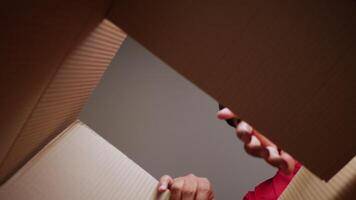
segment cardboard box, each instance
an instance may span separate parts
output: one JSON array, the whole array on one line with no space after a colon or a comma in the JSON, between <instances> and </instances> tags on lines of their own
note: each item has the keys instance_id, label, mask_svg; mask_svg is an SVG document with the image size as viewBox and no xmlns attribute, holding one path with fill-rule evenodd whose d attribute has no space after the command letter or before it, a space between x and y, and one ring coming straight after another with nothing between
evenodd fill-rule
<instances>
[{"instance_id":1,"label":"cardboard box","mask_svg":"<svg viewBox=\"0 0 356 200\"><path fill-rule=\"evenodd\" d=\"M355 116L356 110L355 101L356 25L356 3L350 0L342 1L277 1L271 2L249 1L179 1L175 2L163 1L96 0L60 1L14 1L3 3L0 9L0 24L3 29L0 34L0 63L3 67L0 79L2 95L0 99L0 182L3 183L64 129L76 119L77 115L126 35L121 28L170 65L217 100L227 106L303 163L307 168L320 177L327 180L340 170L356 153ZM109 18L115 25L103 18Z\"/></svg>"},{"instance_id":2,"label":"cardboard box","mask_svg":"<svg viewBox=\"0 0 356 200\"><path fill-rule=\"evenodd\" d=\"M104 200L108 199L143 200L169 200L169 191L158 195L157 188L158 182L151 176L131 160L102 138L80 121L76 121L48 144L33 158L14 176L0 188L0 199L5 200L67 200L72 199L78 200L97 199Z\"/></svg>"},{"instance_id":3,"label":"cardboard box","mask_svg":"<svg viewBox=\"0 0 356 200\"><path fill-rule=\"evenodd\" d=\"M123 0L115 2L108 17L111 20L148 49L221 103L230 108L283 149L290 153L314 173L327 181L346 164L356 153L356 116L356 81L355 77L356 49L356 2L351 0L341 1L253 1L193 1L183 0L174 2L161 0L155 1L144 0L138 1Z\"/></svg>"}]
</instances>

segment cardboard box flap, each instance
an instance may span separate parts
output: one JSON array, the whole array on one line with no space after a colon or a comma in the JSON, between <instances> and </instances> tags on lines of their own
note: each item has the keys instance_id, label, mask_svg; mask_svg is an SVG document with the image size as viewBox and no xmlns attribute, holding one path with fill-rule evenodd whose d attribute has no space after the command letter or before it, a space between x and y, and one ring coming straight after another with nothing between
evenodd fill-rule
<instances>
[{"instance_id":1,"label":"cardboard box flap","mask_svg":"<svg viewBox=\"0 0 356 200\"><path fill-rule=\"evenodd\" d=\"M302 168L287 187L282 194L279 199L282 200L313 200L317 199L330 200L334 200L338 199L343 200L351 200L355 199L356 193L356 156L351 161L332 178L329 182L325 182L321 180L305 168Z\"/></svg>"},{"instance_id":2,"label":"cardboard box flap","mask_svg":"<svg viewBox=\"0 0 356 200\"><path fill-rule=\"evenodd\" d=\"M156 199L157 186L158 182L150 175L122 153L81 122L78 121L69 127L44 148L21 169L8 181L0 188L0 199L7 200L53 200L74 199L78 200L97 199L123 199L127 200L148 199ZM169 193L165 192L159 199L163 200L169 198Z\"/></svg>"},{"instance_id":3,"label":"cardboard box flap","mask_svg":"<svg viewBox=\"0 0 356 200\"><path fill-rule=\"evenodd\" d=\"M324 1L218 1L147 1L116 0L108 17L112 21L144 46L221 103L229 107L245 120L292 155L319 177L329 179L356 154L356 119L355 115L356 89L355 77L356 49L356 2L351 0L339 1L328 0Z\"/></svg>"},{"instance_id":4,"label":"cardboard box flap","mask_svg":"<svg viewBox=\"0 0 356 200\"><path fill-rule=\"evenodd\" d=\"M0 75L0 87L2 92L0 100L0 185L52 139L76 119L83 106L126 36L124 32L104 18L110 5L110 0L48 1L19 1L15 0L4 2L0 8L1 24L2 30L0 34L0 64L2 68Z\"/></svg>"}]
</instances>

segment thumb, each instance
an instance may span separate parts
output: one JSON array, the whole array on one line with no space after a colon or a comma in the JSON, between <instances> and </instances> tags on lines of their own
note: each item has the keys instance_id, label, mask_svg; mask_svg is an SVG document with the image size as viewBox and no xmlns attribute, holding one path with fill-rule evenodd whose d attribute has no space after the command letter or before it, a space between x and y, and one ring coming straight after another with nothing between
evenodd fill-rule
<instances>
[{"instance_id":1,"label":"thumb","mask_svg":"<svg viewBox=\"0 0 356 200\"><path fill-rule=\"evenodd\" d=\"M159 192L163 192L169 188L173 183L173 179L168 175L165 175L161 177L159 181L158 190Z\"/></svg>"}]
</instances>

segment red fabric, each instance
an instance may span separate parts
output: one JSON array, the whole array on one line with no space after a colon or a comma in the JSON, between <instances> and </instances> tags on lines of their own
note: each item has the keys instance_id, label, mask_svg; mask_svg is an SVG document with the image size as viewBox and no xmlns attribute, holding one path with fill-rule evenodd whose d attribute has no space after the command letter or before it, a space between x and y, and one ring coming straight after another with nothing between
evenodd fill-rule
<instances>
[{"instance_id":1,"label":"red fabric","mask_svg":"<svg viewBox=\"0 0 356 200\"><path fill-rule=\"evenodd\" d=\"M276 200L282 193L292 179L302 166L298 163L297 163L293 172L290 176L285 174L279 170L278 171L275 176L270 179L267 180L257 186L256 186L254 191L250 191L245 195L244 200Z\"/></svg>"}]
</instances>

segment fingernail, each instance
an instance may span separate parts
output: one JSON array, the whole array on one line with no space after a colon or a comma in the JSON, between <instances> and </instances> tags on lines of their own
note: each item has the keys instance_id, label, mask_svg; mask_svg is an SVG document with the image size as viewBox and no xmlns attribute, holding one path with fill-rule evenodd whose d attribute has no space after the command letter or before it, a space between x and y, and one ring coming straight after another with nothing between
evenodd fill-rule
<instances>
[{"instance_id":1,"label":"fingernail","mask_svg":"<svg viewBox=\"0 0 356 200\"><path fill-rule=\"evenodd\" d=\"M223 108L222 110L218 111L218 116L220 119L224 119L224 115L225 116L231 115L232 112L227 108Z\"/></svg>"},{"instance_id":2,"label":"fingernail","mask_svg":"<svg viewBox=\"0 0 356 200\"><path fill-rule=\"evenodd\" d=\"M261 146L261 143L256 136L252 135L250 141L248 145L251 147L257 147Z\"/></svg>"},{"instance_id":3,"label":"fingernail","mask_svg":"<svg viewBox=\"0 0 356 200\"><path fill-rule=\"evenodd\" d=\"M252 133L253 130L251 126L244 121L242 121L238 124L237 129L237 131L242 134L248 134Z\"/></svg>"},{"instance_id":4,"label":"fingernail","mask_svg":"<svg viewBox=\"0 0 356 200\"><path fill-rule=\"evenodd\" d=\"M266 149L267 149L269 153L269 157L272 158L276 158L280 157L279 153L276 147L272 146L267 146Z\"/></svg>"},{"instance_id":5,"label":"fingernail","mask_svg":"<svg viewBox=\"0 0 356 200\"><path fill-rule=\"evenodd\" d=\"M159 190L162 191L166 190L167 189L167 185L163 184L161 186L160 184Z\"/></svg>"},{"instance_id":6,"label":"fingernail","mask_svg":"<svg viewBox=\"0 0 356 200\"><path fill-rule=\"evenodd\" d=\"M248 143L251 141L251 134L253 130L251 126L250 125L243 121L241 121L237 126L236 131L237 135L243 142L247 144Z\"/></svg>"}]
</instances>

